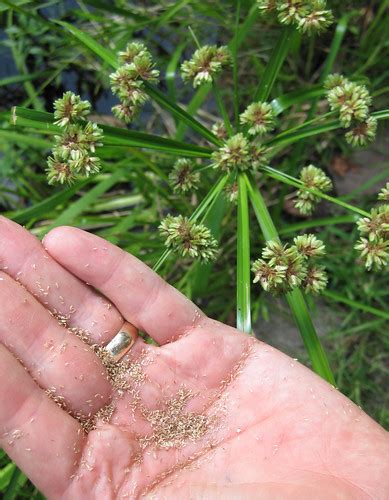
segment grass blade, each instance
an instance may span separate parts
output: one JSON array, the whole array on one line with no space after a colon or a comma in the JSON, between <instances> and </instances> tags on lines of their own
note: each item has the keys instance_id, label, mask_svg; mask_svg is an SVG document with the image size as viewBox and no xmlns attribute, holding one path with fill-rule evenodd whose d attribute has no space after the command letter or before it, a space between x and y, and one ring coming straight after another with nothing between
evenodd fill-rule
<instances>
[{"instance_id":1,"label":"grass blade","mask_svg":"<svg viewBox=\"0 0 389 500\"><path fill-rule=\"evenodd\" d=\"M322 295L336 302L340 302L348 305L352 307L372 314L379 317L389 320L389 313L368 305L361 303L338 294L332 291L328 290L323 290Z\"/></svg>"},{"instance_id":2,"label":"grass blade","mask_svg":"<svg viewBox=\"0 0 389 500\"><path fill-rule=\"evenodd\" d=\"M238 180L238 207L237 230L237 317L236 324L238 329L247 333L251 333L251 316L250 293L251 278L250 273L250 235L248 205L247 187L244 175L239 173Z\"/></svg>"},{"instance_id":3,"label":"grass blade","mask_svg":"<svg viewBox=\"0 0 389 500\"><path fill-rule=\"evenodd\" d=\"M48 226L44 228L40 235L42 236L55 227L62 225L67 225L72 223L76 217L83 213L97 199L117 183L118 183L125 173L124 168L120 168L117 165L117 169L111 174L100 182L78 200L70 205Z\"/></svg>"},{"instance_id":4,"label":"grass blade","mask_svg":"<svg viewBox=\"0 0 389 500\"><path fill-rule=\"evenodd\" d=\"M207 158L211 156L211 149L203 147L157 136L128 129L98 124L104 133L104 138L103 142L105 146L113 146L134 147L150 149L154 149L176 155L181 155L195 157L202 157ZM54 119L52 113L38 111L20 107L15 107L8 115L11 119L12 124L22 126L33 128L42 132L53 134L62 132L61 128L53 124Z\"/></svg>"},{"instance_id":5,"label":"grass blade","mask_svg":"<svg viewBox=\"0 0 389 500\"><path fill-rule=\"evenodd\" d=\"M284 28L275 48L266 66L266 67L256 91L254 95L254 101L266 101L270 95L273 86L291 45L291 42L295 32L295 28L293 26L289 26Z\"/></svg>"},{"instance_id":6,"label":"grass blade","mask_svg":"<svg viewBox=\"0 0 389 500\"><path fill-rule=\"evenodd\" d=\"M335 387L336 383L329 364L329 363L314 326L304 297L300 289L295 289L286 294L286 298L296 323L298 327L312 364L313 369L323 378Z\"/></svg>"},{"instance_id":7,"label":"grass blade","mask_svg":"<svg viewBox=\"0 0 389 500\"><path fill-rule=\"evenodd\" d=\"M45 216L58 206L65 203L92 180L90 178L79 182L70 187L66 188L31 207L15 212L7 213L6 216L20 224L26 224L33 219L39 218Z\"/></svg>"}]
</instances>

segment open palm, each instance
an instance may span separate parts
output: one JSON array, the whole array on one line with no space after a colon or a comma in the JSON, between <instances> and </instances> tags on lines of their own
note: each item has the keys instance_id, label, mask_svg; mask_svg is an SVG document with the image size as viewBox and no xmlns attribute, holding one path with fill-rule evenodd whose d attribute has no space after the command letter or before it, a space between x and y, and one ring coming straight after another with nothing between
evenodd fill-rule
<instances>
[{"instance_id":1,"label":"open palm","mask_svg":"<svg viewBox=\"0 0 389 500\"><path fill-rule=\"evenodd\" d=\"M389 445L385 431L340 393L300 364L276 350L232 328L207 318L197 307L135 258L97 237L77 229L65 227L52 230L42 244L20 226L0 218L0 366L0 444L39 488L50 498L190 498L366 498L383 499L389 496L388 469ZM104 345L120 330L124 318L149 334L161 347L147 345L139 338L127 357L128 369L113 387L99 358L74 332L89 331L91 343ZM97 412L102 417L86 435L77 415L93 417ZM66 317L68 329L60 325L55 316ZM114 412L106 419L108 407Z\"/></svg>"}]
</instances>

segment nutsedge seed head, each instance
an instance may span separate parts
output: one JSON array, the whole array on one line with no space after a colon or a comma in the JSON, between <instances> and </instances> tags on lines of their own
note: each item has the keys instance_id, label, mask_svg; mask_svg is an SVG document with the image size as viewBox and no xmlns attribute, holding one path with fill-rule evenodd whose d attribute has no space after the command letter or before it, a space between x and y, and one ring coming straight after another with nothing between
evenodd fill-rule
<instances>
[{"instance_id":1,"label":"nutsedge seed head","mask_svg":"<svg viewBox=\"0 0 389 500\"><path fill-rule=\"evenodd\" d=\"M212 235L209 229L204 224L197 224L182 215L176 216L168 215L160 224L159 229L162 236L166 238L165 243L166 246L182 256L185 257L197 258L203 261L215 260L217 253L218 244L216 240Z\"/></svg>"},{"instance_id":2,"label":"nutsedge seed head","mask_svg":"<svg viewBox=\"0 0 389 500\"><path fill-rule=\"evenodd\" d=\"M223 68L231 63L231 55L229 49L225 46L220 47L206 45L196 50L191 59L183 62L181 66L181 74L184 81L187 82L193 79L193 87L196 87L202 84L212 82L213 78L222 71Z\"/></svg>"},{"instance_id":3,"label":"nutsedge seed head","mask_svg":"<svg viewBox=\"0 0 389 500\"><path fill-rule=\"evenodd\" d=\"M385 240L382 238L377 238L372 241L366 238L361 237L357 243L354 248L360 251L360 256L362 260L365 264L366 270L379 270L388 265L389 261L389 240Z\"/></svg>"},{"instance_id":4,"label":"nutsedge seed head","mask_svg":"<svg viewBox=\"0 0 389 500\"><path fill-rule=\"evenodd\" d=\"M332 74L328 75L324 82L324 88L328 90L332 90L334 88L339 86L343 86L347 83L349 83L349 80L345 77L344 76L337 73Z\"/></svg>"},{"instance_id":5,"label":"nutsedge seed head","mask_svg":"<svg viewBox=\"0 0 389 500\"><path fill-rule=\"evenodd\" d=\"M65 127L79 119L84 119L90 112L91 104L87 101L82 101L80 96L76 95L72 91L68 91L64 93L62 98L58 99L54 103L54 124Z\"/></svg>"},{"instance_id":6,"label":"nutsedge seed head","mask_svg":"<svg viewBox=\"0 0 389 500\"><path fill-rule=\"evenodd\" d=\"M257 0L257 7L262 15L269 14L276 11L278 20L282 24L287 25L294 24L299 31L310 34L323 31L333 22L333 16L331 11L326 8L326 0Z\"/></svg>"},{"instance_id":7,"label":"nutsedge seed head","mask_svg":"<svg viewBox=\"0 0 389 500\"><path fill-rule=\"evenodd\" d=\"M272 107L269 103L263 102L254 102L248 106L246 110L240 115L240 120L241 124L245 125L245 124L249 125L248 133L251 135L264 135L271 131L275 128L275 115Z\"/></svg>"},{"instance_id":8,"label":"nutsedge seed head","mask_svg":"<svg viewBox=\"0 0 389 500\"><path fill-rule=\"evenodd\" d=\"M239 191L237 182L231 182L227 184L226 185L224 189L224 195L228 201L232 203L236 203L238 199L238 195Z\"/></svg>"},{"instance_id":9,"label":"nutsedge seed head","mask_svg":"<svg viewBox=\"0 0 389 500\"><path fill-rule=\"evenodd\" d=\"M193 162L187 159L179 159L174 163L173 169L169 175L169 180L171 185L175 191L180 191L184 193L191 190L197 189L200 181L200 173L193 171Z\"/></svg>"},{"instance_id":10,"label":"nutsedge seed head","mask_svg":"<svg viewBox=\"0 0 389 500\"><path fill-rule=\"evenodd\" d=\"M387 182L385 187L382 188L378 195L378 200L387 201L389 201L389 182Z\"/></svg>"},{"instance_id":11,"label":"nutsedge seed head","mask_svg":"<svg viewBox=\"0 0 389 500\"><path fill-rule=\"evenodd\" d=\"M66 183L70 184L75 180L74 173L69 164L59 153L54 151L52 156L47 157L47 167L46 172L49 184L55 184L57 183L62 184Z\"/></svg>"},{"instance_id":12,"label":"nutsedge seed head","mask_svg":"<svg viewBox=\"0 0 389 500\"><path fill-rule=\"evenodd\" d=\"M101 167L101 163L100 158L96 157L91 157L88 155L79 155L78 158L73 159L68 162L70 167L73 172L79 175L83 176L88 177L92 174L98 173Z\"/></svg>"},{"instance_id":13,"label":"nutsedge seed head","mask_svg":"<svg viewBox=\"0 0 389 500\"><path fill-rule=\"evenodd\" d=\"M258 144L251 143L249 148L250 156L250 161L248 167L251 167L255 169L264 166L268 165L269 161L268 150L265 146Z\"/></svg>"},{"instance_id":14,"label":"nutsedge seed head","mask_svg":"<svg viewBox=\"0 0 389 500\"><path fill-rule=\"evenodd\" d=\"M142 105L148 100L148 96L145 92L143 86L143 82L137 79L137 74L133 66L127 64L122 66L115 72L110 75L111 87L112 91L123 101L127 101L136 106Z\"/></svg>"},{"instance_id":15,"label":"nutsedge seed head","mask_svg":"<svg viewBox=\"0 0 389 500\"><path fill-rule=\"evenodd\" d=\"M331 10L326 9L324 8L326 4L325 0L317 0L312 2L312 5L310 9L305 8L305 9L300 15L297 21L297 29L303 32L308 34L319 33L325 30L332 24L334 19Z\"/></svg>"},{"instance_id":16,"label":"nutsedge seed head","mask_svg":"<svg viewBox=\"0 0 389 500\"><path fill-rule=\"evenodd\" d=\"M276 6L276 0L257 0L257 7L261 15L265 15L275 10Z\"/></svg>"},{"instance_id":17,"label":"nutsedge seed head","mask_svg":"<svg viewBox=\"0 0 389 500\"><path fill-rule=\"evenodd\" d=\"M268 262L262 259L257 259L252 266L252 270L255 276L253 280L254 284L255 283L259 282L262 287L265 291L270 291L274 292L280 288L283 284L285 280L285 276L286 266L272 265Z\"/></svg>"},{"instance_id":18,"label":"nutsedge seed head","mask_svg":"<svg viewBox=\"0 0 389 500\"><path fill-rule=\"evenodd\" d=\"M349 131L345 134L345 138L348 143L354 147L360 146L364 146L375 139L377 127L377 119L371 116L364 121L356 123L354 127Z\"/></svg>"},{"instance_id":19,"label":"nutsedge seed head","mask_svg":"<svg viewBox=\"0 0 389 500\"><path fill-rule=\"evenodd\" d=\"M312 165L303 168L300 173L300 180L307 188L314 189L323 192L329 192L332 188L332 181L322 170ZM293 205L304 215L310 215L313 211L320 199L317 195L303 189L299 189L297 193L297 197Z\"/></svg>"},{"instance_id":20,"label":"nutsedge seed head","mask_svg":"<svg viewBox=\"0 0 389 500\"><path fill-rule=\"evenodd\" d=\"M327 97L331 110L339 112L339 118L343 127L349 127L352 121L352 120L363 121L367 120L369 112L369 106L371 103L371 98L366 87L363 85L359 85L353 82L346 82L345 84L337 86L327 92Z\"/></svg>"},{"instance_id":21,"label":"nutsedge seed head","mask_svg":"<svg viewBox=\"0 0 389 500\"><path fill-rule=\"evenodd\" d=\"M287 292L302 285L308 292L317 293L323 289L327 282L326 275L323 268L315 266L310 266L310 258L323 256L325 252L323 243L312 235L302 235L295 238L294 245L283 244L276 240L268 241L262 251L262 257L254 262L252 269L255 275L254 282L259 282L265 291L269 291L274 293Z\"/></svg>"},{"instance_id":22,"label":"nutsedge seed head","mask_svg":"<svg viewBox=\"0 0 389 500\"><path fill-rule=\"evenodd\" d=\"M306 276L303 281L302 285L306 293L318 294L324 290L327 286L328 282L328 277L323 266L312 266L308 268Z\"/></svg>"},{"instance_id":23,"label":"nutsedge seed head","mask_svg":"<svg viewBox=\"0 0 389 500\"><path fill-rule=\"evenodd\" d=\"M57 152L60 157L64 159L69 159L73 155L77 153L82 153L86 152L87 148L84 138L83 131L83 127L79 124L72 124L67 127L62 135L54 136L55 144L54 152Z\"/></svg>"},{"instance_id":24,"label":"nutsedge seed head","mask_svg":"<svg viewBox=\"0 0 389 500\"><path fill-rule=\"evenodd\" d=\"M214 124L213 124L211 129L213 134L220 139L223 140L227 139L227 131L224 123L222 122L218 122Z\"/></svg>"},{"instance_id":25,"label":"nutsedge seed head","mask_svg":"<svg viewBox=\"0 0 389 500\"><path fill-rule=\"evenodd\" d=\"M371 209L370 213L370 217L366 217L360 218L357 222L357 227L360 233L368 237L369 241L374 241L377 237L382 237L386 240L389 236L389 205L382 205L377 208Z\"/></svg>"},{"instance_id":26,"label":"nutsedge seed head","mask_svg":"<svg viewBox=\"0 0 389 500\"><path fill-rule=\"evenodd\" d=\"M143 54L148 52L147 48L143 43L139 42L131 42L127 44L127 45L125 50L118 53L119 61L123 64L130 64L134 61L135 57Z\"/></svg>"},{"instance_id":27,"label":"nutsedge seed head","mask_svg":"<svg viewBox=\"0 0 389 500\"><path fill-rule=\"evenodd\" d=\"M305 11L304 3L303 0L290 0L286 1L277 2L278 19L280 23L288 25L294 23L298 23Z\"/></svg>"},{"instance_id":28,"label":"nutsedge seed head","mask_svg":"<svg viewBox=\"0 0 389 500\"><path fill-rule=\"evenodd\" d=\"M132 121L139 110L139 108L135 105L126 100L122 100L124 101L116 105L111 108L113 114L119 119L126 123L130 123Z\"/></svg>"},{"instance_id":29,"label":"nutsedge seed head","mask_svg":"<svg viewBox=\"0 0 389 500\"><path fill-rule=\"evenodd\" d=\"M300 235L294 238L294 244L299 254L303 255L304 258L317 257L322 257L325 253L325 247L322 241L316 238L315 234L303 234L305 235Z\"/></svg>"},{"instance_id":30,"label":"nutsedge seed head","mask_svg":"<svg viewBox=\"0 0 389 500\"><path fill-rule=\"evenodd\" d=\"M230 171L234 169L247 170L250 166L250 152L249 143L242 133L238 133L225 141L225 144L212 154L213 166L224 171Z\"/></svg>"}]
</instances>

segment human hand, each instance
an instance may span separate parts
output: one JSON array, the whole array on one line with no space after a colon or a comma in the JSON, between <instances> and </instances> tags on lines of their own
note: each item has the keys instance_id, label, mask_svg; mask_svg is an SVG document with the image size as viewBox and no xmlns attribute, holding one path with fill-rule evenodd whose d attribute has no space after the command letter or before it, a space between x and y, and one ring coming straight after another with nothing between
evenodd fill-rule
<instances>
[{"instance_id":1,"label":"human hand","mask_svg":"<svg viewBox=\"0 0 389 500\"><path fill-rule=\"evenodd\" d=\"M20 226L0 217L0 367L0 445L48 498L77 499L138 498L296 498L364 498L385 499L388 494L388 440L386 432L349 400L309 370L287 356L247 335L204 316L197 307L137 259L100 238L74 228L64 227L51 231L42 244ZM89 331L91 343L105 344L120 330L124 318L149 334L161 347L147 345L139 338L127 356L129 368L117 374L114 388L97 354L76 336L74 332ZM80 415L94 415L101 407L105 422L97 421L96 429L86 434L80 422ZM68 331L49 311L67 317Z\"/></svg>"}]
</instances>

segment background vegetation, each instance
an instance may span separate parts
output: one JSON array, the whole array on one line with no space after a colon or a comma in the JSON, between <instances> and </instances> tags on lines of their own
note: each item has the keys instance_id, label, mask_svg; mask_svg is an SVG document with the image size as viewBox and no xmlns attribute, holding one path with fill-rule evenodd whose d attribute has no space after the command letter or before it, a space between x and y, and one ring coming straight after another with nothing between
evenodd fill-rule
<instances>
[{"instance_id":1,"label":"background vegetation","mask_svg":"<svg viewBox=\"0 0 389 500\"><path fill-rule=\"evenodd\" d=\"M209 129L219 116L217 101L209 85L196 90L183 85L179 73L179 63L191 56L196 47L188 30L188 24L202 43L227 44L238 51L237 80L241 111L250 103L258 83L263 77L280 34L280 27L260 18L254 2L241 0L238 24L236 19L237 1L192 0L148 2L106 1L0 1L1 40L0 57L3 62L0 76L0 209L3 214L24 225L40 238L56 225L71 224L103 236L154 267L166 248L157 230L159 222L169 211L190 216L207 194L215 179L213 170L204 170L199 191L184 198L171 192L167 179L176 158L162 151L111 145L102 147L103 170L99 174L68 187L49 187L45 172L47 155L52 145L50 136L37 131L28 116L13 125L9 114L14 105L38 111L53 111L53 102L69 89L91 102L95 113L94 122L122 127L109 110L116 102L109 87L110 64L57 21L64 21L116 53L134 38L146 42L161 71L161 89L171 101L178 102ZM300 232L313 232L326 243L327 255L324 260L330 276L329 287L321 299L309 299L308 304L319 333L323 309L332 319L322 338L338 387L383 425L389 427L388 394L388 275L367 273L358 262L353 246L358 236L355 225L356 215L337 205L323 203L311 218L301 217L291 205L296 189L268 176L258 182L279 234L286 242ZM281 131L296 126L307 119L312 102L319 112L326 113L320 85L324 71L336 71L367 84L373 99L373 110L387 108L388 74L388 43L384 33L389 20L388 1L333 2L328 2L335 15L335 22L323 35L310 37L294 36L269 97L282 110ZM302 136L279 152L272 166L295 177L301 168L312 162L333 178L336 198L369 211L375 202L376 194L388 178L388 164L385 160L384 123L380 122L377 142L370 147L370 156L354 155L340 133L325 133L311 137ZM205 220L216 238L223 241L222 252L216 263L203 265L183 259L167 259L159 269L160 273L215 318L236 325L236 285L237 207L219 195ZM171 114L159 103L151 100L130 128L203 146L207 143ZM42 496L0 451L0 490L9 498ZM266 331L275 308L290 316L284 301L276 301L258 287L253 287L251 297L252 322L256 333ZM223 74L221 96L228 110L233 109L234 73ZM252 260L258 256L265 241L258 230L249 234ZM290 353L309 365L310 360L297 344L291 344ZM251 227L257 228L254 211L248 211Z\"/></svg>"}]
</instances>

